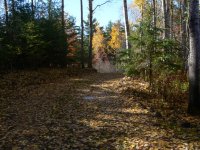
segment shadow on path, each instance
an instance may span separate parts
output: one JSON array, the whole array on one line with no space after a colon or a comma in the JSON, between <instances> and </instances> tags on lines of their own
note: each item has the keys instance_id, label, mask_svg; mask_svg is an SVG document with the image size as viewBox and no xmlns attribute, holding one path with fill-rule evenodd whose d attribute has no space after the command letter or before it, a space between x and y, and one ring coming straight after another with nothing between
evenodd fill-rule
<instances>
[{"instance_id":1,"label":"shadow on path","mask_svg":"<svg viewBox=\"0 0 200 150\"><path fill-rule=\"evenodd\" d=\"M155 116L148 109L144 109L137 101L137 95L135 99L125 97L119 94L116 90L116 84L123 76L119 74L101 74L93 73L80 77L72 77L58 82L41 85L37 88L25 89L25 94L17 94L7 98L10 103L9 108L5 108L5 111L2 110L0 126L0 149L84 149L137 149L164 148L168 149L188 146L185 144L199 142L199 139L195 140L185 139L177 139L173 131L160 126L159 122L164 120Z\"/></svg>"}]
</instances>

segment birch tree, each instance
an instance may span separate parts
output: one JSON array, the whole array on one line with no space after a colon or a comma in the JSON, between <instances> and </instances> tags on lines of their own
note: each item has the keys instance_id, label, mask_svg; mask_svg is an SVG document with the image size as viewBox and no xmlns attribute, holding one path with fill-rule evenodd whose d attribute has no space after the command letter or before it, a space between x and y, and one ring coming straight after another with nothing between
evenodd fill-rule
<instances>
[{"instance_id":1,"label":"birch tree","mask_svg":"<svg viewBox=\"0 0 200 150\"><path fill-rule=\"evenodd\" d=\"M123 4L124 14L125 30L125 34L126 44L126 49L129 49L129 45L130 46L128 38L129 38L130 34L129 21L128 16L127 1L128 0L123 0Z\"/></svg>"}]
</instances>

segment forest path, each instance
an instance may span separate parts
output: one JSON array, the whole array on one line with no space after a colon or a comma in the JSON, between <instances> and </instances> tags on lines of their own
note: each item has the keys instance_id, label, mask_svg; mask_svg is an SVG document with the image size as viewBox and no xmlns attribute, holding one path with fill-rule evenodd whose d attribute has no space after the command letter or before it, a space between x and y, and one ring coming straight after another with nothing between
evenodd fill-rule
<instances>
[{"instance_id":1,"label":"forest path","mask_svg":"<svg viewBox=\"0 0 200 150\"><path fill-rule=\"evenodd\" d=\"M164 120L140 104L136 98L128 98L119 93L119 88L124 88L119 85L123 82L122 80L123 76L120 74L106 74L92 73L87 75L68 78L64 77L61 79L51 82L43 84L30 86L23 88L11 89L12 95L5 97L1 96L2 104L1 102L0 125L0 149L25 149L29 150L46 149L120 149L152 149L160 147L164 149L179 148L187 146L187 139L181 139L175 136L173 130L161 127L160 121Z\"/></svg>"}]
</instances>

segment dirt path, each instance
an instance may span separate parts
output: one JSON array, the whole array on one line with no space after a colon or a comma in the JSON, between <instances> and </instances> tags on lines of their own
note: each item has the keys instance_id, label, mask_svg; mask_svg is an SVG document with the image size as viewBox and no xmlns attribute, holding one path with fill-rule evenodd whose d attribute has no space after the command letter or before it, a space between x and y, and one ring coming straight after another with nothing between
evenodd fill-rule
<instances>
[{"instance_id":1,"label":"dirt path","mask_svg":"<svg viewBox=\"0 0 200 150\"><path fill-rule=\"evenodd\" d=\"M43 149L117 149L121 150L124 149L153 149L157 148L164 149L184 149L190 146L200 146L199 137L193 138L191 141L188 134L185 138L180 138L175 134L173 130L164 128L160 124L163 119L156 115L132 98L130 99L119 94L117 86L123 76L119 74L101 74L93 73L85 76L77 77L63 78L50 83L25 87L26 88L13 89L14 92L6 97L1 96L0 133L0 149L11 149L15 150L22 149L32 150Z\"/></svg>"}]
</instances>

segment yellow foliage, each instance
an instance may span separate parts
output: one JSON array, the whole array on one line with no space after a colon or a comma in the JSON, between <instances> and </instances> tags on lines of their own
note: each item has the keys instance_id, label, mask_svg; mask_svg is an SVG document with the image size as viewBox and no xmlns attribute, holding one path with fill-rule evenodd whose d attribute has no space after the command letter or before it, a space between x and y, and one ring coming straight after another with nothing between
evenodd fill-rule
<instances>
[{"instance_id":1,"label":"yellow foliage","mask_svg":"<svg viewBox=\"0 0 200 150\"><path fill-rule=\"evenodd\" d=\"M122 39L121 41L122 37L122 36L120 32L120 28L119 25L114 25L112 28L111 34L109 35L111 35L111 39L108 43L109 46L114 50L113 53L115 53L117 49L121 48L122 44Z\"/></svg>"},{"instance_id":2,"label":"yellow foliage","mask_svg":"<svg viewBox=\"0 0 200 150\"><path fill-rule=\"evenodd\" d=\"M133 5L139 7L140 9L143 5L144 7L145 1L146 0L134 0L133 3Z\"/></svg>"},{"instance_id":3,"label":"yellow foliage","mask_svg":"<svg viewBox=\"0 0 200 150\"><path fill-rule=\"evenodd\" d=\"M105 42L103 41L105 41L103 33L99 26L97 26L96 29L96 31L93 36L93 47L94 53L96 53L100 50L105 49Z\"/></svg>"}]
</instances>

